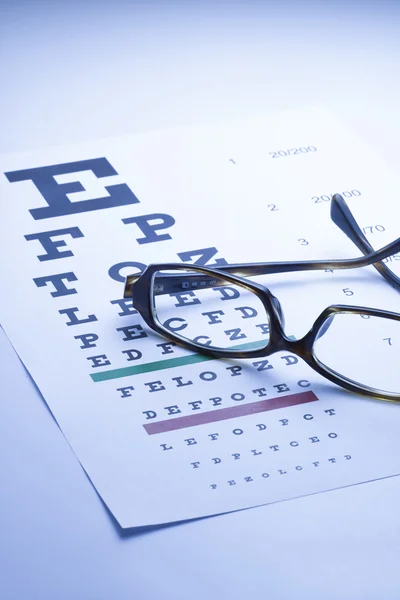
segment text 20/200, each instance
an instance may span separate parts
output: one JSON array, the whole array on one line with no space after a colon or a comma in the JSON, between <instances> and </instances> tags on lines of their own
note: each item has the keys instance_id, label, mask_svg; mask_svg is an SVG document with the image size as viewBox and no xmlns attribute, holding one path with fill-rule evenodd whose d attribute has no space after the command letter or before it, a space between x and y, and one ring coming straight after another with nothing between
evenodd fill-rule
<instances>
[{"instance_id":1,"label":"text 20/200","mask_svg":"<svg viewBox=\"0 0 400 600\"><path fill-rule=\"evenodd\" d=\"M285 150L281 150L272 152L269 152L269 155L273 158L277 158L287 156L292 156L298 154L304 154L310 152L316 152L317 148L314 146L306 146L308 147L303 147L293 148Z\"/></svg>"}]
</instances>

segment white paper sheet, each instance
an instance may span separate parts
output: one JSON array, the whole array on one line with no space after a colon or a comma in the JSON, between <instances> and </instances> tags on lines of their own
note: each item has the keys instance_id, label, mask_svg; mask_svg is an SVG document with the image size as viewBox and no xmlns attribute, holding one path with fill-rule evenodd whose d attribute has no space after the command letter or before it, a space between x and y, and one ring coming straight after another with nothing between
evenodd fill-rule
<instances>
[{"instance_id":1,"label":"white paper sheet","mask_svg":"<svg viewBox=\"0 0 400 600\"><path fill-rule=\"evenodd\" d=\"M328 382L287 352L268 356L264 361L193 360L193 355L151 332L122 298L124 276L154 262L206 261L211 266L219 259L237 262L353 257L359 253L329 219L330 194L341 192L377 248L397 237L396 180L379 160L328 113L313 109L215 126L157 132L1 157L1 239L2 243L0 317L3 328L32 376L94 486L122 527L134 527L189 519L283 500L398 474L400 470L398 433L400 422L399 407L353 395ZM336 302L399 310L399 296L371 267L354 271L287 274L259 279L280 298L285 313L287 334L303 336L323 308ZM226 330L241 325L224 314ZM399 354L395 339L390 350ZM248 414L255 402L259 408Z\"/></svg>"}]
</instances>

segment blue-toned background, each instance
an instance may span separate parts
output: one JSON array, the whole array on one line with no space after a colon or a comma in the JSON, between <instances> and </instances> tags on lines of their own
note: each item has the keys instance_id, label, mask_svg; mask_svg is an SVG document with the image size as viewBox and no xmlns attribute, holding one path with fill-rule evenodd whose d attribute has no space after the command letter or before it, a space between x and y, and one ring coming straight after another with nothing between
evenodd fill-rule
<instances>
[{"instance_id":1,"label":"blue-toned background","mask_svg":"<svg viewBox=\"0 0 400 600\"><path fill-rule=\"evenodd\" d=\"M0 153L172 126L198 123L315 104L333 109L396 169L400 170L400 1L287 1L121 1L0 1ZM0 600L95 600L272 599L396 599L400 597L399 550L399 521L400 479L396 478L193 523L132 534L122 534L102 504L26 372L1 331L0 340ZM7 248L1 248L1 260L7 260ZM1 282L1 294L7 293L7 283Z\"/></svg>"}]
</instances>

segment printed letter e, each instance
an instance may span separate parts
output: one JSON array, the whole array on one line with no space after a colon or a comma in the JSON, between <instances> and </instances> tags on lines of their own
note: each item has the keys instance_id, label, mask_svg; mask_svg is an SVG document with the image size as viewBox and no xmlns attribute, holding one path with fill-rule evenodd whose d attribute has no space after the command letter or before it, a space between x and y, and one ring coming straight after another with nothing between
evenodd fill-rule
<instances>
[{"instance_id":1,"label":"printed letter e","mask_svg":"<svg viewBox=\"0 0 400 600\"><path fill-rule=\"evenodd\" d=\"M31 215L37 220L73 214L138 203L137 198L126 184L118 184L104 187L109 195L104 197L72 202L67 195L79 192L86 191L82 184L78 181L63 183L57 183L54 176L84 171L92 171L97 178L113 176L118 174L105 157L74 162L15 171L4 173L11 183L22 181L31 180L47 202L48 207L35 208L30 210Z\"/></svg>"}]
</instances>

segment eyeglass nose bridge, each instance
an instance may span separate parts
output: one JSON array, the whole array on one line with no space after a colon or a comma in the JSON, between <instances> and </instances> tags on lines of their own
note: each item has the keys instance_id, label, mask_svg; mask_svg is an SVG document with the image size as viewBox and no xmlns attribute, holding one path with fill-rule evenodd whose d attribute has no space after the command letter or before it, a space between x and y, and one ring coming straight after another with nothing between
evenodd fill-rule
<instances>
[{"instance_id":1,"label":"eyeglass nose bridge","mask_svg":"<svg viewBox=\"0 0 400 600\"><path fill-rule=\"evenodd\" d=\"M285 331L285 319L282 307L279 299L274 296L269 291L271 302L280 331L275 331L272 335L274 344L277 351L279 350L292 352L298 356L303 357L304 354L303 349L303 344L304 340L295 338L293 335L287 335ZM306 336L307 339L309 337L309 333Z\"/></svg>"},{"instance_id":2,"label":"eyeglass nose bridge","mask_svg":"<svg viewBox=\"0 0 400 600\"><path fill-rule=\"evenodd\" d=\"M271 294L271 299L273 307L275 311L275 313L279 321L280 325L283 331L285 324L285 320L282 308L280 301L276 297Z\"/></svg>"}]
</instances>

